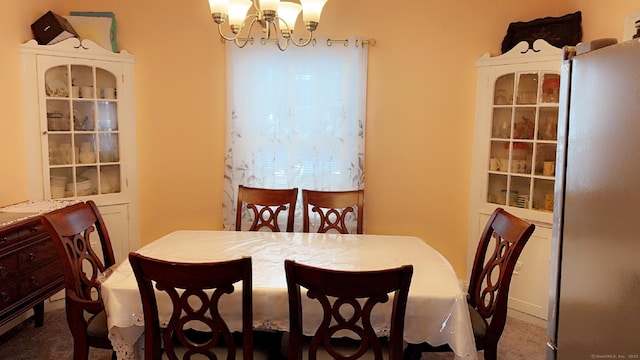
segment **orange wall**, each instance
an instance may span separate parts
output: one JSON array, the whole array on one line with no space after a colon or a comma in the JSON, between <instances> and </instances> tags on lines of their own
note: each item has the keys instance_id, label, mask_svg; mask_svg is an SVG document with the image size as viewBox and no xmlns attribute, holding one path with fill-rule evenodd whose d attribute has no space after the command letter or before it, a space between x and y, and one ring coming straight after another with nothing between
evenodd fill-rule
<instances>
[{"instance_id":1,"label":"orange wall","mask_svg":"<svg viewBox=\"0 0 640 360\"><path fill-rule=\"evenodd\" d=\"M325 35L340 37L354 34L375 38L378 44L369 50L368 113L366 132L366 232L382 234L404 234L420 236L450 259L460 277L465 277L469 192L476 81L475 60L485 52L498 53L508 24L513 21L526 21L545 16L558 16L579 10L583 12L584 41L600 37L622 37L624 16L640 9L636 0L605 2L598 0L544 0L525 2L498 0L455 2L403 1L389 9L386 2L365 0L328 0L318 32ZM49 9L65 15L71 10L116 12L119 47L136 55L136 100L140 197L141 243L146 243L163 234L179 228L221 229L221 196L224 150L225 94L224 49L208 12L207 0L169 1L134 0L130 1L106 0L91 3L84 0L10 0L3 3L0 15L2 57L0 100L1 117L0 160L3 169L0 178L0 206L27 198L20 84L18 45L32 37L28 25Z\"/></svg>"}]
</instances>

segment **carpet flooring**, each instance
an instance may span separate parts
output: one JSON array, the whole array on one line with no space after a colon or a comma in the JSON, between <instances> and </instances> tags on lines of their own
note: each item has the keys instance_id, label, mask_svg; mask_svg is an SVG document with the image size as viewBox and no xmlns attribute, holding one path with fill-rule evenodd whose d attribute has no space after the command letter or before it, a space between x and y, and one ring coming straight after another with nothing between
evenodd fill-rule
<instances>
[{"instance_id":1,"label":"carpet flooring","mask_svg":"<svg viewBox=\"0 0 640 360\"><path fill-rule=\"evenodd\" d=\"M0 360L69 360L73 358L72 339L66 321L64 309L56 309L45 312L45 326L35 329L33 319L27 320L0 336ZM546 329L519 319L509 317L498 347L498 360L545 360L546 338ZM91 348L89 360L110 360L111 352L106 350ZM437 360L454 359L453 354L448 353L428 354L424 353L422 359L428 360ZM482 352L478 352L478 359L483 360Z\"/></svg>"}]
</instances>

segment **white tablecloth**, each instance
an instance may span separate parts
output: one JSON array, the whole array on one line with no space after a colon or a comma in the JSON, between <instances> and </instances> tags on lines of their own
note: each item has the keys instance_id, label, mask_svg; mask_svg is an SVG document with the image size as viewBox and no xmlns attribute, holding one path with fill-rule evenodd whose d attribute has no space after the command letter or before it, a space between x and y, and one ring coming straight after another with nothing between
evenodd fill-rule
<instances>
[{"instance_id":1,"label":"white tablecloth","mask_svg":"<svg viewBox=\"0 0 640 360\"><path fill-rule=\"evenodd\" d=\"M354 235L218 231L175 231L139 249L138 253L159 259L184 262L215 261L235 259L251 255L253 270L253 308L254 328L263 329L288 330L288 303L284 264L284 259L291 259L304 264L342 270L369 270L389 268L407 264L414 265L405 322L405 342L418 343L426 341L435 346L448 343L460 359L476 359L475 345L464 293L450 263L439 253L419 238L406 236ZM124 261L102 284L102 294L107 312L110 337L119 359L136 358L141 350L143 326L143 312L136 281L128 261ZM240 313L227 312L223 307L222 312L232 331L241 331ZM381 311L373 326L382 335L388 332L388 311ZM314 314L304 311L305 324L313 322ZM161 324L168 322L169 313L167 308L160 316ZM239 302L240 293L233 294ZM239 308L228 303L229 308ZM385 306L392 306L390 301Z\"/></svg>"}]
</instances>

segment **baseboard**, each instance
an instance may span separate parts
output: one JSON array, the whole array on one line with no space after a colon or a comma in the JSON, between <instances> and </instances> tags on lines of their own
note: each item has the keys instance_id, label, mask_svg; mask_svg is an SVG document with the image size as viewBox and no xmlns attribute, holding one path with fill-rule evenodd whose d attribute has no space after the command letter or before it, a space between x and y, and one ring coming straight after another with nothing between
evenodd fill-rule
<instances>
[{"instance_id":1,"label":"baseboard","mask_svg":"<svg viewBox=\"0 0 640 360\"><path fill-rule=\"evenodd\" d=\"M509 307L507 315L523 321L537 325L542 327L547 328L547 320L538 317L519 311Z\"/></svg>"},{"instance_id":2,"label":"baseboard","mask_svg":"<svg viewBox=\"0 0 640 360\"><path fill-rule=\"evenodd\" d=\"M62 308L65 308L65 304L64 297L62 298L56 298L52 297L47 301L45 301L45 312Z\"/></svg>"}]
</instances>

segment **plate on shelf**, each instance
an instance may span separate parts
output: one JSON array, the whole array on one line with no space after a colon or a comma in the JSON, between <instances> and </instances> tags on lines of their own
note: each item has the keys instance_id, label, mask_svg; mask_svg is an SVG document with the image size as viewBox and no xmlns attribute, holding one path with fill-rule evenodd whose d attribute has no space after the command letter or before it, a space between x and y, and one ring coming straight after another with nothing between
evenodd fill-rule
<instances>
[{"instance_id":1,"label":"plate on shelf","mask_svg":"<svg viewBox=\"0 0 640 360\"><path fill-rule=\"evenodd\" d=\"M52 72L50 74L49 71L45 77L45 84L46 92L48 96L57 97L66 97L68 94L68 88L65 74L61 74Z\"/></svg>"}]
</instances>

